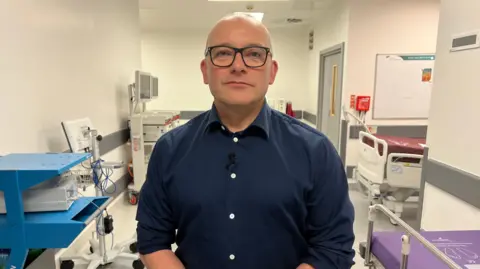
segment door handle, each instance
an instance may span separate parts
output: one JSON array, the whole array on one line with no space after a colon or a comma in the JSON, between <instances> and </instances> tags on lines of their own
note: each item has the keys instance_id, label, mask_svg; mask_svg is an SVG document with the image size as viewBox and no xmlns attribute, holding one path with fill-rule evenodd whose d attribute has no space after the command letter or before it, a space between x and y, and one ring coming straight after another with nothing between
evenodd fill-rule
<instances>
[{"instance_id":1,"label":"door handle","mask_svg":"<svg viewBox=\"0 0 480 269\"><path fill-rule=\"evenodd\" d=\"M335 116L335 98L337 83L337 77L338 67L337 65L333 65L332 74L332 80L331 95L330 112L330 116Z\"/></svg>"}]
</instances>

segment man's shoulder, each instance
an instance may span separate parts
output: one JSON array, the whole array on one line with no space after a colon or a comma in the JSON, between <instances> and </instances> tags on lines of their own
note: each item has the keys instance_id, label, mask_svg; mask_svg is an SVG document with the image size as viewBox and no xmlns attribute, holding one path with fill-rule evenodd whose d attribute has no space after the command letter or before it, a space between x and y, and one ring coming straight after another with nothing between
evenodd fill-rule
<instances>
[{"instance_id":1,"label":"man's shoulder","mask_svg":"<svg viewBox=\"0 0 480 269\"><path fill-rule=\"evenodd\" d=\"M202 128L208 116L209 110L194 117L187 122L167 132L161 136L157 142L157 145L161 147L178 148L178 145L181 144L187 140L193 140L198 131Z\"/></svg>"},{"instance_id":2,"label":"man's shoulder","mask_svg":"<svg viewBox=\"0 0 480 269\"><path fill-rule=\"evenodd\" d=\"M272 110L273 121L278 124L282 134L287 134L293 138L298 140L299 139L303 141L314 141L319 142L328 139L324 134L308 124L290 116L275 110Z\"/></svg>"},{"instance_id":3,"label":"man's shoulder","mask_svg":"<svg viewBox=\"0 0 480 269\"><path fill-rule=\"evenodd\" d=\"M310 159L311 163L315 165L316 169L323 166L318 164L325 164L333 162L335 160L340 160L338 153L331 141L325 134L306 123L277 111L272 114L273 120L278 126L277 128L280 132L281 141L283 146L289 145L297 150L305 150Z\"/></svg>"}]
</instances>

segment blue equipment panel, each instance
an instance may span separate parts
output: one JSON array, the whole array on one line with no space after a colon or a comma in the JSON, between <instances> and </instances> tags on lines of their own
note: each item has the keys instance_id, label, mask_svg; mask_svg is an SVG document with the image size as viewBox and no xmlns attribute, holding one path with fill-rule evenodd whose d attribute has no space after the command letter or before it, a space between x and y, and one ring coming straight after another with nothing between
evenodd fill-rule
<instances>
[{"instance_id":1,"label":"blue equipment panel","mask_svg":"<svg viewBox=\"0 0 480 269\"><path fill-rule=\"evenodd\" d=\"M10 248L10 255L7 262L7 268L23 268L29 248L63 248L68 246L88 224L98 216L108 204L111 198L105 197L84 197L75 201L68 211L58 212L47 212L25 213L23 209L22 192L31 187L60 175L91 157L91 154L65 153L33 153L29 154L11 154L0 158L0 190L4 192L7 215L0 215L0 248Z\"/></svg>"},{"instance_id":2,"label":"blue equipment panel","mask_svg":"<svg viewBox=\"0 0 480 269\"><path fill-rule=\"evenodd\" d=\"M15 173L17 178L21 178L20 182L18 182L20 190L24 190L57 176L69 170L75 166L88 159L91 155L87 153L30 153L28 154L12 154L4 156L0 158L0 190L4 190L5 186L10 183L5 181L11 181L13 176L12 173Z\"/></svg>"},{"instance_id":3,"label":"blue equipment panel","mask_svg":"<svg viewBox=\"0 0 480 269\"><path fill-rule=\"evenodd\" d=\"M96 216L100 215L112 198L108 197L83 197L76 200L72 205L68 211L25 213L25 231L26 245L30 248L64 248L69 246L73 241L90 222L94 221ZM14 233L16 228L9 225L7 221L6 215L0 215L0 243L0 249L8 249L12 247L13 242L19 235Z\"/></svg>"}]
</instances>

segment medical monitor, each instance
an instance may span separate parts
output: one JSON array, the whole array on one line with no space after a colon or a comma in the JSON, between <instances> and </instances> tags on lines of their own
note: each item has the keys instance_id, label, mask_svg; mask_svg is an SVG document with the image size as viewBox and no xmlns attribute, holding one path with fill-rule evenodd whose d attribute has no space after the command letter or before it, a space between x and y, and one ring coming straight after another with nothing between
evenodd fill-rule
<instances>
[{"instance_id":1,"label":"medical monitor","mask_svg":"<svg viewBox=\"0 0 480 269\"><path fill-rule=\"evenodd\" d=\"M152 78L151 74L146 72L136 70L135 75L135 95L137 102L144 102L149 101L153 98L152 83Z\"/></svg>"},{"instance_id":2,"label":"medical monitor","mask_svg":"<svg viewBox=\"0 0 480 269\"><path fill-rule=\"evenodd\" d=\"M158 98L158 77L156 77L152 76L152 98Z\"/></svg>"},{"instance_id":3,"label":"medical monitor","mask_svg":"<svg viewBox=\"0 0 480 269\"><path fill-rule=\"evenodd\" d=\"M89 118L83 118L81 119L65 121L61 123L69 146L72 153L82 153L89 152L92 147L91 142L90 129L94 128Z\"/></svg>"}]
</instances>

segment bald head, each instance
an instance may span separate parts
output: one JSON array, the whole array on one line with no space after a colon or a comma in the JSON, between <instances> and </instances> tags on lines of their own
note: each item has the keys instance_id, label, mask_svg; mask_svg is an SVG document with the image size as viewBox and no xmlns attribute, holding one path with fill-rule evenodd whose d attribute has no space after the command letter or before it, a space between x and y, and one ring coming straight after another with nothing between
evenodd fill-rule
<instances>
[{"instance_id":1,"label":"bald head","mask_svg":"<svg viewBox=\"0 0 480 269\"><path fill-rule=\"evenodd\" d=\"M247 45L260 45L272 49L271 36L268 30L264 24L248 14L231 14L224 17L217 22L211 30L208 36L206 44L207 47L212 46L229 43L229 42L221 39L229 39L228 35L239 34L244 35L245 39L250 39L251 44Z\"/></svg>"},{"instance_id":2,"label":"bald head","mask_svg":"<svg viewBox=\"0 0 480 269\"><path fill-rule=\"evenodd\" d=\"M230 107L250 107L263 104L268 87L274 82L278 68L277 62L272 59L270 33L262 23L251 16L234 14L224 17L215 24L208 36L205 56L200 65L204 83L208 84L217 106Z\"/></svg>"}]
</instances>

